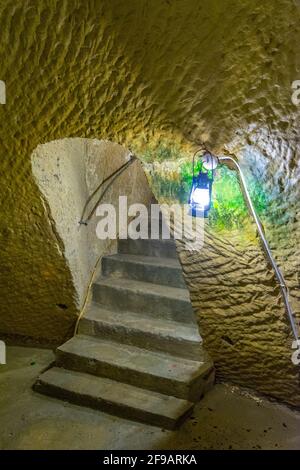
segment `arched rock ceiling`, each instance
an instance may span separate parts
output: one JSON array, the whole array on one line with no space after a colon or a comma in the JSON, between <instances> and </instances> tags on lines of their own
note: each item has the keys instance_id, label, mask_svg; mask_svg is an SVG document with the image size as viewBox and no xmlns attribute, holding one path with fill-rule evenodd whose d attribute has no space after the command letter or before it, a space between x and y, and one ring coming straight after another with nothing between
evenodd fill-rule
<instances>
[{"instance_id":1,"label":"arched rock ceiling","mask_svg":"<svg viewBox=\"0 0 300 470\"><path fill-rule=\"evenodd\" d=\"M0 0L0 78L7 83L7 105L0 108L2 147L10 170L12 163L26 171L22 161L39 143L68 136L107 137L122 142L132 143L143 136L150 138L155 133L188 138L194 142L205 142L217 151L237 136L242 143L262 128L281 137L296 140L299 111L291 102L291 82L300 77L299 41L300 37L300 9L296 0L274 0L267 2L256 0L150 0L21 0Z\"/></svg>"}]
</instances>

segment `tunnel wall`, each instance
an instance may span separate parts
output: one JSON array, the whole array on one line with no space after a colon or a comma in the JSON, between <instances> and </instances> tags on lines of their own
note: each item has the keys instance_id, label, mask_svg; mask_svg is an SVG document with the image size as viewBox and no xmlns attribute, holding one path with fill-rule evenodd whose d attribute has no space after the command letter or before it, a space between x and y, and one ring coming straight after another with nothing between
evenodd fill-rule
<instances>
[{"instance_id":1,"label":"tunnel wall","mask_svg":"<svg viewBox=\"0 0 300 470\"><path fill-rule=\"evenodd\" d=\"M96 235L96 226L99 220L95 212L87 226L78 224L82 217L87 217L100 196L99 192L93 197L84 214L83 209L88 198L103 180L128 161L129 150L115 143L93 139L70 138L39 145L32 154L32 185L36 193L36 207L39 211L39 245L30 239L25 229L26 241L24 248L28 262L26 269L20 275L22 290L18 290L18 285L13 283L17 276L8 276L13 294L7 302L0 318L0 336L14 341L45 344L59 344L73 333L76 320L84 302L93 272L102 255L116 251L116 240L99 240ZM117 208L119 195L128 196L128 204L139 202L149 206L152 194L140 162L136 160L110 187L101 202L111 204ZM11 270L16 259L11 257L9 266ZM40 246L40 254L38 258L36 251Z\"/></svg>"},{"instance_id":2,"label":"tunnel wall","mask_svg":"<svg viewBox=\"0 0 300 470\"><path fill-rule=\"evenodd\" d=\"M96 192L84 211L85 205L89 197L98 187L103 180L112 174L129 160L130 152L125 148L117 144L107 141L74 138L61 140L38 146L32 156L32 168L35 179L42 193L45 205L49 207L49 216L52 221L54 229L63 243L63 253L71 273L76 293L76 304L80 310L83 304L92 273L98 260L102 254L116 251L117 240L100 240L96 235L96 229L99 218L95 212L87 223L86 222L101 194L106 189L107 182ZM101 203L111 203L116 210L117 220L118 216L119 196L127 196L128 204L139 203L149 205L152 194L140 163L136 160L125 172L120 175L101 199ZM118 237L118 227L114 237ZM86 223L79 224L80 220Z\"/></svg>"}]
</instances>

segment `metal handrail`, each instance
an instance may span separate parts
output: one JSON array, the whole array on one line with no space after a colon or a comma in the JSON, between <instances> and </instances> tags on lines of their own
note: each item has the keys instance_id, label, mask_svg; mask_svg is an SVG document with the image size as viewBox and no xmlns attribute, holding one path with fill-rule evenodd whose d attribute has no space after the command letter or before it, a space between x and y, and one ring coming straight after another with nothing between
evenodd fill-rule
<instances>
[{"instance_id":1,"label":"metal handrail","mask_svg":"<svg viewBox=\"0 0 300 470\"><path fill-rule=\"evenodd\" d=\"M111 185L119 175L128 168L137 158L137 157L130 153L130 159L100 183L89 197L86 202L83 209L81 219L79 222L80 225L87 225L92 216L97 208L99 203ZM81 310L77 318L74 330L74 334L75 336L78 330L79 323L85 311L88 301L89 294L93 281L97 271L97 268L102 257L102 254L97 260L92 273L85 297ZM97 193L99 190L108 180L109 183L101 194L93 208L86 219L87 220L83 220L84 215L89 203Z\"/></svg>"},{"instance_id":2,"label":"metal handrail","mask_svg":"<svg viewBox=\"0 0 300 470\"><path fill-rule=\"evenodd\" d=\"M268 242L265 236L262 224L256 212L249 193L246 184L245 178L242 171L240 166L237 161L233 158L229 156L221 156L216 158L220 161L231 161L235 166L238 171L245 198L249 209L257 226L264 250L275 273L276 278L279 284L291 327L294 336L297 341L299 338L299 334L297 326L295 320L294 315L289 302L289 291L284 278L273 256Z\"/></svg>"},{"instance_id":3,"label":"metal handrail","mask_svg":"<svg viewBox=\"0 0 300 470\"><path fill-rule=\"evenodd\" d=\"M118 177L135 161L136 161L137 157L130 153L130 159L126 162L120 167L102 181L88 198L85 204L83 209L81 218L79 222L80 225L87 225L96 210L99 203L113 182ZM107 186L101 194L99 198L86 219L84 221L84 215L89 203L97 193L103 185L111 179Z\"/></svg>"}]
</instances>

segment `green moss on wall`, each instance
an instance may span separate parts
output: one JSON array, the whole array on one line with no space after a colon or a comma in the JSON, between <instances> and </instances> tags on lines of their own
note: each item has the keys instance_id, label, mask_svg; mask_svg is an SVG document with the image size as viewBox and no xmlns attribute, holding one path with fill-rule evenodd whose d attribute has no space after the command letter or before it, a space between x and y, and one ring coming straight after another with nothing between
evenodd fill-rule
<instances>
[{"instance_id":1,"label":"green moss on wall","mask_svg":"<svg viewBox=\"0 0 300 470\"><path fill-rule=\"evenodd\" d=\"M142 149L139 153L139 156L142 161L146 163L159 162L174 160L179 160L183 158L188 158L188 153L184 151L180 145L171 141L165 139L161 140L161 139L156 142L150 143L145 143Z\"/></svg>"},{"instance_id":2,"label":"green moss on wall","mask_svg":"<svg viewBox=\"0 0 300 470\"><path fill-rule=\"evenodd\" d=\"M226 229L226 230L242 228L249 222L249 214L236 172L229 169L225 166L219 165L215 173L212 196L213 198L213 204L209 216L209 223L212 228L219 230ZM188 202L192 179L193 170L191 161L180 163L177 172L164 172L163 168L151 174L151 183L155 193L161 200L185 204ZM266 193L254 177L248 177L248 187L252 201L259 215L264 215L268 204L268 198ZM199 171L200 167L199 161L195 166L195 172Z\"/></svg>"}]
</instances>

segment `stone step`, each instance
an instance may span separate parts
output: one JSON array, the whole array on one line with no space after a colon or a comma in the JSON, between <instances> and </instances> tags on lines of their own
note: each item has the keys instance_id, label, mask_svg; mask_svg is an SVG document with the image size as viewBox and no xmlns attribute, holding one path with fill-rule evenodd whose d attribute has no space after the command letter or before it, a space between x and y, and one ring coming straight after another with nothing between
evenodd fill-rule
<instances>
[{"instance_id":1,"label":"stone step","mask_svg":"<svg viewBox=\"0 0 300 470\"><path fill-rule=\"evenodd\" d=\"M145 317L133 312L120 312L101 308L98 304L92 303L79 323L79 333L98 337L151 350L165 352L180 357L184 357L200 361L203 355L201 336L198 331L197 325L190 325L178 322L169 321L157 318Z\"/></svg>"},{"instance_id":2,"label":"stone step","mask_svg":"<svg viewBox=\"0 0 300 470\"><path fill-rule=\"evenodd\" d=\"M186 323L194 323L196 322L193 310L191 305L188 291L186 289L178 288L121 278L99 278L93 285L93 300L98 303L111 309L117 309L120 311L129 311L141 313L145 316L150 316L158 318Z\"/></svg>"},{"instance_id":3,"label":"stone step","mask_svg":"<svg viewBox=\"0 0 300 470\"><path fill-rule=\"evenodd\" d=\"M44 394L69 401L76 404L86 406L125 418L143 422L168 429L175 429L191 412L193 407L193 403L171 396L161 394L105 378L55 367L48 370L41 375L34 387L35 390Z\"/></svg>"},{"instance_id":4,"label":"stone step","mask_svg":"<svg viewBox=\"0 0 300 470\"><path fill-rule=\"evenodd\" d=\"M134 240L129 238L122 240L118 240L118 253L141 255L154 257L175 258L177 259L176 245L174 240L160 240L144 239L140 239Z\"/></svg>"},{"instance_id":5,"label":"stone step","mask_svg":"<svg viewBox=\"0 0 300 470\"><path fill-rule=\"evenodd\" d=\"M158 284L167 285L177 287L186 288L185 282L182 273L182 269L178 260L174 258L170 258L154 257L137 255L123 254L119 253L119 254L108 256L104 256L102 259L102 272L104 276L111 276L120 277Z\"/></svg>"},{"instance_id":6,"label":"stone step","mask_svg":"<svg viewBox=\"0 0 300 470\"><path fill-rule=\"evenodd\" d=\"M58 348L56 352L56 366L100 376L164 394L173 396L191 401L197 401L205 392L212 379L213 367L211 361L199 362L168 355L131 346L104 340L94 337L82 335L77 335Z\"/></svg>"}]
</instances>

